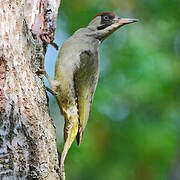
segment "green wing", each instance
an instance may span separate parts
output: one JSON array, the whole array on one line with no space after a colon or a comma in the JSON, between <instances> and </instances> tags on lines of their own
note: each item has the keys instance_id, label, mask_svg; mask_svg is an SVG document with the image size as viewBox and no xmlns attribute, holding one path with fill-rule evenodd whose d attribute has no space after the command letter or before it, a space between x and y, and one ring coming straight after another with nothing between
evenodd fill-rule
<instances>
[{"instance_id":1,"label":"green wing","mask_svg":"<svg viewBox=\"0 0 180 180\"><path fill-rule=\"evenodd\" d=\"M99 70L98 56L99 55L95 56L89 51L85 51L81 53L80 58L80 62L79 66L76 70L74 74L74 83L76 94L78 107L79 115L79 127L78 134L76 138L77 140L77 144L79 145L81 144L82 136L88 120L91 108L91 106L98 79L98 68Z\"/></svg>"}]
</instances>

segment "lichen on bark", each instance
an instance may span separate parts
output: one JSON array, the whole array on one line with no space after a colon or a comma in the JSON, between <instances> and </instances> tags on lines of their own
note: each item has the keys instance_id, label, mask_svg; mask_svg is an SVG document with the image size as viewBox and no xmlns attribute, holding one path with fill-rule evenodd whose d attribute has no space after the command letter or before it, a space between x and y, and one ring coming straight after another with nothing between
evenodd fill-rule
<instances>
[{"instance_id":1,"label":"lichen on bark","mask_svg":"<svg viewBox=\"0 0 180 180\"><path fill-rule=\"evenodd\" d=\"M60 2L59 0L36 0L32 1L28 0L9 0L5 1L1 0L0 13L0 179L55 179L59 179L59 172L57 151L55 137L55 130L47 105L47 99L45 90L43 80L37 70L43 65L44 58L46 51L47 44L53 42L54 32L56 25L55 21L57 16L57 12ZM37 24L38 18L41 18Z\"/></svg>"}]
</instances>

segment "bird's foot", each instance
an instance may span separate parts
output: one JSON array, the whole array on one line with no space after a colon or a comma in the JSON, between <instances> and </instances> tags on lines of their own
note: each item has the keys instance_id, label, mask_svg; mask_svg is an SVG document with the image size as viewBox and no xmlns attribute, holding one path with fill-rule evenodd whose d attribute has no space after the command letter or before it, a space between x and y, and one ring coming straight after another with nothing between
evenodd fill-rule
<instances>
[{"instance_id":1,"label":"bird's foot","mask_svg":"<svg viewBox=\"0 0 180 180\"><path fill-rule=\"evenodd\" d=\"M51 79L44 68L39 68L38 73L41 74L41 75L46 77L50 85L51 89L47 88L46 89L51 93L56 96L57 95L59 94L56 92L58 86L60 86L60 83L58 81L54 80Z\"/></svg>"},{"instance_id":2,"label":"bird's foot","mask_svg":"<svg viewBox=\"0 0 180 180\"><path fill-rule=\"evenodd\" d=\"M45 69L43 68L39 68L37 72L41 77L45 76L47 78L48 77L49 79L49 77Z\"/></svg>"},{"instance_id":3,"label":"bird's foot","mask_svg":"<svg viewBox=\"0 0 180 180\"><path fill-rule=\"evenodd\" d=\"M39 68L37 72L39 75L41 79L43 76L46 76L44 77L48 76L44 68Z\"/></svg>"},{"instance_id":4,"label":"bird's foot","mask_svg":"<svg viewBox=\"0 0 180 180\"><path fill-rule=\"evenodd\" d=\"M58 94L58 93L47 87L46 86L46 90L52 94L53 96L57 96Z\"/></svg>"}]
</instances>

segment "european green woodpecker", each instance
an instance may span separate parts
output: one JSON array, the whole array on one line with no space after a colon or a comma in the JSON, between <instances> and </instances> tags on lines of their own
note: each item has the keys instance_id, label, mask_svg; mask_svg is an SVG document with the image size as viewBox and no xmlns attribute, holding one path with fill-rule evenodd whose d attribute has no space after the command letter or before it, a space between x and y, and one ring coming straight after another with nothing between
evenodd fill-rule
<instances>
[{"instance_id":1,"label":"european green woodpecker","mask_svg":"<svg viewBox=\"0 0 180 180\"><path fill-rule=\"evenodd\" d=\"M87 27L78 30L67 40L63 44L56 62L55 71L55 80L50 80L46 74L47 79L48 78L51 88L55 93L56 98L61 111L65 118L64 137L65 142L60 161L60 166L61 178L65 180L64 165L64 161L68 151L75 138L76 138L78 146L81 144L82 138L89 116L93 99L97 84L99 75L99 47L102 42L111 34L122 26L127 24L139 21L137 19L121 18L110 12L105 12L97 15L90 22Z\"/></svg>"}]
</instances>

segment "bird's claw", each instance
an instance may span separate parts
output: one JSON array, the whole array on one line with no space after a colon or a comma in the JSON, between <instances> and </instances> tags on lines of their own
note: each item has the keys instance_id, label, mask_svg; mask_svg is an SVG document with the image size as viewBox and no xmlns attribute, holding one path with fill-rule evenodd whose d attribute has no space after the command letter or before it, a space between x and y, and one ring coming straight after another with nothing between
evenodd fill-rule
<instances>
[{"instance_id":1,"label":"bird's claw","mask_svg":"<svg viewBox=\"0 0 180 180\"><path fill-rule=\"evenodd\" d=\"M46 76L46 72L44 68L39 68L37 72L41 78L44 76Z\"/></svg>"},{"instance_id":2,"label":"bird's claw","mask_svg":"<svg viewBox=\"0 0 180 180\"><path fill-rule=\"evenodd\" d=\"M57 96L58 94L58 93L47 87L46 86L46 90L52 94L52 95Z\"/></svg>"}]
</instances>

